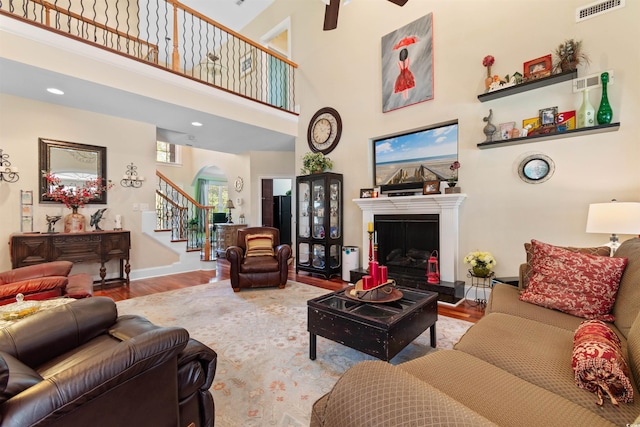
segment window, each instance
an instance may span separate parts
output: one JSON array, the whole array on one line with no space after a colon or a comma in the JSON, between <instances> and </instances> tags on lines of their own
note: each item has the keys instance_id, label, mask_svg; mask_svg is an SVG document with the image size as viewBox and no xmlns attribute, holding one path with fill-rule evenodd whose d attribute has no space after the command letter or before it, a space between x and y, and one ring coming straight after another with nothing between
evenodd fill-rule
<instances>
[{"instance_id":1,"label":"window","mask_svg":"<svg viewBox=\"0 0 640 427\"><path fill-rule=\"evenodd\" d=\"M180 147L174 144L157 141L156 150L156 162L175 164L180 164Z\"/></svg>"},{"instance_id":2,"label":"window","mask_svg":"<svg viewBox=\"0 0 640 427\"><path fill-rule=\"evenodd\" d=\"M213 181L208 181L207 186L207 205L211 206L215 206L217 212L226 212L226 205L228 198L228 187L226 183L221 183Z\"/></svg>"}]
</instances>

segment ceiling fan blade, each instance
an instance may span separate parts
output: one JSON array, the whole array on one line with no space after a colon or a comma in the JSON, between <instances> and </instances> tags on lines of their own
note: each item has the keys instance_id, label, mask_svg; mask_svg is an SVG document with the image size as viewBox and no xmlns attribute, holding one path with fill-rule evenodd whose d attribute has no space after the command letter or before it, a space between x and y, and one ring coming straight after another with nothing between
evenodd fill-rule
<instances>
[{"instance_id":1,"label":"ceiling fan blade","mask_svg":"<svg viewBox=\"0 0 640 427\"><path fill-rule=\"evenodd\" d=\"M338 15L340 3L340 0L331 0L330 3L326 6L325 13L324 25L323 30L327 31L328 30L332 30L337 28Z\"/></svg>"},{"instance_id":2,"label":"ceiling fan blade","mask_svg":"<svg viewBox=\"0 0 640 427\"><path fill-rule=\"evenodd\" d=\"M399 6L404 6L408 1L409 0L387 0Z\"/></svg>"}]
</instances>

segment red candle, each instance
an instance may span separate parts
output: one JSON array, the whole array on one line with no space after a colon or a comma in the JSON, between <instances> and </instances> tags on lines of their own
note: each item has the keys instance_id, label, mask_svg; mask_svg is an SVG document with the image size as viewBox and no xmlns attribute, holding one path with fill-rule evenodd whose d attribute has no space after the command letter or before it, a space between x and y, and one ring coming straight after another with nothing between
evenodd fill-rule
<instances>
[{"instance_id":1,"label":"red candle","mask_svg":"<svg viewBox=\"0 0 640 427\"><path fill-rule=\"evenodd\" d=\"M379 279L378 262L373 261L369 263L369 275L372 277L373 281L373 285L374 287L380 284Z\"/></svg>"},{"instance_id":2,"label":"red candle","mask_svg":"<svg viewBox=\"0 0 640 427\"><path fill-rule=\"evenodd\" d=\"M381 266L379 267L380 279L380 283L386 283L388 279L388 270L387 266Z\"/></svg>"},{"instance_id":3,"label":"red candle","mask_svg":"<svg viewBox=\"0 0 640 427\"><path fill-rule=\"evenodd\" d=\"M373 277L368 275L362 277L363 285L363 290L368 290L374 287L373 282Z\"/></svg>"}]
</instances>

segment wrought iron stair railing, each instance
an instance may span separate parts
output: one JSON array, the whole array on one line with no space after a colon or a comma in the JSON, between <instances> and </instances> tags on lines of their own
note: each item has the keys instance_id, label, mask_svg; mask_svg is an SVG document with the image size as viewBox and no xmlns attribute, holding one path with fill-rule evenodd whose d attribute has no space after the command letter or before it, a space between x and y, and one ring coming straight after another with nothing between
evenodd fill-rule
<instances>
[{"instance_id":1,"label":"wrought iron stair railing","mask_svg":"<svg viewBox=\"0 0 640 427\"><path fill-rule=\"evenodd\" d=\"M295 114L295 74L296 64L276 52L270 50L175 0L50 0L0 0L0 14L8 16L55 32L80 41L98 46L128 57L166 70L251 100Z\"/></svg>"},{"instance_id":2,"label":"wrought iron stair railing","mask_svg":"<svg viewBox=\"0 0 640 427\"><path fill-rule=\"evenodd\" d=\"M157 180L156 195L156 231L171 231L171 241L186 241L186 251L200 251L202 261L210 261L215 259L215 232L213 227L212 217L215 207L202 205L195 200L160 172L156 171Z\"/></svg>"}]
</instances>

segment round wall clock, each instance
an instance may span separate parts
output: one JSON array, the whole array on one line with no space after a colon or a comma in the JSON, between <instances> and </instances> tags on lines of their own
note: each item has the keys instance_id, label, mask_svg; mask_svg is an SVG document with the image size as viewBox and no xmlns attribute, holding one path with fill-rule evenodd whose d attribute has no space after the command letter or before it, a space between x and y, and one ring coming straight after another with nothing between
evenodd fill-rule
<instances>
[{"instance_id":1,"label":"round wall clock","mask_svg":"<svg viewBox=\"0 0 640 427\"><path fill-rule=\"evenodd\" d=\"M342 130L342 122L339 114L334 108L326 107L317 111L312 118L309 124L307 136L309 146L313 152L320 152L326 155L333 150L337 145L340 139Z\"/></svg>"},{"instance_id":2,"label":"round wall clock","mask_svg":"<svg viewBox=\"0 0 640 427\"><path fill-rule=\"evenodd\" d=\"M241 192L243 188L243 179L239 176L238 176L235 181L234 186L235 184L235 189L237 192Z\"/></svg>"},{"instance_id":3,"label":"round wall clock","mask_svg":"<svg viewBox=\"0 0 640 427\"><path fill-rule=\"evenodd\" d=\"M533 184L536 184L544 182L551 178L555 170L555 164L551 158L542 154L533 154L524 158L520 163L518 167L518 173L521 179L525 182Z\"/></svg>"}]
</instances>

